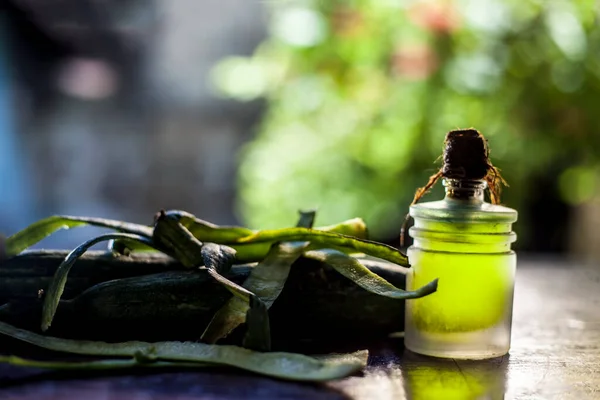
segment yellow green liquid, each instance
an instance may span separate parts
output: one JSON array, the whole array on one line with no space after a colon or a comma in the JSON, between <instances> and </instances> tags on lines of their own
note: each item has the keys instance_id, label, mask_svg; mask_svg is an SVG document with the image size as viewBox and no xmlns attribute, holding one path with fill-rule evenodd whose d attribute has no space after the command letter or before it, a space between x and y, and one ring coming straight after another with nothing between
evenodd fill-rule
<instances>
[{"instance_id":1,"label":"yellow green liquid","mask_svg":"<svg viewBox=\"0 0 600 400\"><path fill-rule=\"evenodd\" d=\"M419 330L430 333L454 333L484 330L494 326L504 320L512 305L512 299L515 265L515 255L511 252L495 254L459 253L428 251L413 248L409 250L409 258L412 268L407 281L407 289L412 290L422 286L439 277L438 289L436 293L420 299L410 300L407 309L415 327Z\"/></svg>"}]
</instances>

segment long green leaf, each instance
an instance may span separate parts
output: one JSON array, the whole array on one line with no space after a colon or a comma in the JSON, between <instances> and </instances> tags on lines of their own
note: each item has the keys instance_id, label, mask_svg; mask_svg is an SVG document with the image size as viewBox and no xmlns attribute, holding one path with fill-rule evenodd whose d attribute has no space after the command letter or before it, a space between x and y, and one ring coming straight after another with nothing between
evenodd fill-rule
<instances>
[{"instance_id":1,"label":"long green leaf","mask_svg":"<svg viewBox=\"0 0 600 400\"><path fill-rule=\"evenodd\" d=\"M345 235L305 228L296 227L292 228L273 230L264 230L238 240L238 244L266 242L310 241L312 246L316 245L326 247L344 248L353 250L357 252L363 253L389 261L402 266L409 266L408 260L407 256L395 248L381 243L357 238Z\"/></svg>"},{"instance_id":2,"label":"long green leaf","mask_svg":"<svg viewBox=\"0 0 600 400\"><path fill-rule=\"evenodd\" d=\"M198 240L220 244L232 244L236 243L241 239L260 232L243 227L235 226L221 226L202 220L187 212L175 210L166 211L166 215L178 219ZM356 237L364 240L368 235L366 224L361 218L354 218L337 224L315 228L315 230L342 234ZM307 216L310 212L305 213Z\"/></svg>"},{"instance_id":3,"label":"long green leaf","mask_svg":"<svg viewBox=\"0 0 600 400\"><path fill-rule=\"evenodd\" d=\"M202 220L187 212L176 210L171 210L164 213L164 217L181 223L197 239L201 242L208 242L228 245L236 250L238 262L256 262L265 258L275 241L244 244L236 244L239 240L259 232L239 226L221 226ZM354 218L332 225L314 228L318 230L352 236L361 239L366 239L368 235L366 224L359 218ZM118 253L123 253L141 251L152 251L150 247L134 243L122 243L116 240L109 248ZM313 248L323 248L322 244ZM339 250L349 250L343 248Z\"/></svg>"},{"instance_id":4,"label":"long green leaf","mask_svg":"<svg viewBox=\"0 0 600 400\"><path fill-rule=\"evenodd\" d=\"M166 216L175 218L185 227L199 240L213 243L224 244L234 242L238 239L252 234L256 231L243 227L235 226L222 226L216 225L198 218L191 214L184 211L174 210L166 211Z\"/></svg>"},{"instance_id":5,"label":"long green leaf","mask_svg":"<svg viewBox=\"0 0 600 400\"><path fill-rule=\"evenodd\" d=\"M235 346L210 345L196 342L163 342L151 343L136 341L120 343L111 343L87 341L78 341L44 336L20 329L0 321L0 333L50 350L79 354L98 356L121 357L131 357L141 354L148 355L157 360L207 363L234 367L264 375L282 379L304 381L326 381L344 377L359 371L365 367L368 355L368 351L363 351L341 357L336 355L328 359L318 359L299 354L278 352L265 353L257 352Z\"/></svg>"},{"instance_id":6,"label":"long green leaf","mask_svg":"<svg viewBox=\"0 0 600 400\"><path fill-rule=\"evenodd\" d=\"M59 230L83 226L93 226L113 229L119 231L146 237L151 238L153 229L152 227L120 221L100 218L65 216L52 216L36 222L22 230L7 238L5 244L6 256L10 257L20 253L20 252L37 243L48 236Z\"/></svg>"},{"instance_id":7,"label":"long green leaf","mask_svg":"<svg viewBox=\"0 0 600 400\"><path fill-rule=\"evenodd\" d=\"M337 224L313 228L320 231L342 234L343 235L352 236L361 239L368 239L368 230L366 225L364 221L360 218L354 218L342 222Z\"/></svg>"},{"instance_id":8,"label":"long green leaf","mask_svg":"<svg viewBox=\"0 0 600 400\"><path fill-rule=\"evenodd\" d=\"M0 363L5 363L18 366L57 370L75 370L79 371L100 370L110 370L131 368L140 367L170 368L174 367L179 368L205 368L210 364L191 362L180 362L160 361L148 363L139 361L134 358L128 359L107 359L87 361L44 361L22 358L14 355L6 356L0 355Z\"/></svg>"},{"instance_id":9,"label":"long green leaf","mask_svg":"<svg viewBox=\"0 0 600 400\"><path fill-rule=\"evenodd\" d=\"M367 268L356 259L336 250L325 249L323 250L314 250L305 252L304 257L313 259L327 264L343 275L351 280L359 286L370 292L383 296L398 299L410 299L422 297L437 291L437 279L422 287L414 291L407 291L397 288L387 281Z\"/></svg>"},{"instance_id":10,"label":"long green leaf","mask_svg":"<svg viewBox=\"0 0 600 400\"><path fill-rule=\"evenodd\" d=\"M98 243L114 239L124 239L134 241L139 241L151 247L152 241L145 237L131 234L121 233L109 233L97 237L87 241L80 245L69 253L64 260L59 266L56 271L48 289L45 297L43 306L41 327L43 331L47 330L51 324L57 308L67 280L68 274L70 270L78 258L82 256L89 248Z\"/></svg>"}]
</instances>

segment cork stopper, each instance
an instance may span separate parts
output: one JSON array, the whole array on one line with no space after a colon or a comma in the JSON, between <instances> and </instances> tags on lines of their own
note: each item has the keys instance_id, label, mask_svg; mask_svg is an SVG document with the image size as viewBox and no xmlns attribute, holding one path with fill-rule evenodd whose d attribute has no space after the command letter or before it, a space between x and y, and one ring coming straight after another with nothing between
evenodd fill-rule
<instances>
[{"instance_id":1,"label":"cork stopper","mask_svg":"<svg viewBox=\"0 0 600 400\"><path fill-rule=\"evenodd\" d=\"M445 146L443 153L443 158L442 177L450 179L465 180L481 180L485 178L491 166L489 162L489 152L485 138L476 130L472 129L458 130L451 131L446 135Z\"/></svg>"}]
</instances>

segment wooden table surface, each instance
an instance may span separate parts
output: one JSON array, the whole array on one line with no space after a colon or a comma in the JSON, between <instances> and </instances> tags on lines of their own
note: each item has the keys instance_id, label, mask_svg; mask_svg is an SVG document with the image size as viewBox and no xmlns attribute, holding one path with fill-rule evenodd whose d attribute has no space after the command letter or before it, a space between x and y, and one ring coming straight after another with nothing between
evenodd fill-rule
<instances>
[{"instance_id":1,"label":"wooden table surface","mask_svg":"<svg viewBox=\"0 0 600 400\"><path fill-rule=\"evenodd\" d=\"M176 399L182 400L203 399L399 399L600 399L600 266L538 259L519 261L513 323L513 340L510 355L497 359L475 362L432 359L405 351L401 339L393 339L372 348L368 367L362 375L324 384L304 384L284 382L229 370L182 372L167 371L161 372L111 373L93 377L0 365L0 399L111 399L143 400Z\"/></svg>"}]
</instances>

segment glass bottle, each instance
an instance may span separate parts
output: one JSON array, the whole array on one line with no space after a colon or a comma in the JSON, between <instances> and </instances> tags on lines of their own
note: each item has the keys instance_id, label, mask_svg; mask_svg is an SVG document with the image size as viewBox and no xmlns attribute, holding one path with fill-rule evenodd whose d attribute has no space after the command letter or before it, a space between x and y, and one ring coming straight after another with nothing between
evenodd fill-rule
<instances>
[{"instance_id":1,"label":"glass bottle","mask_svg":"<svg viewBox=\"0 0 600 400\"><path fill-rule=\"evenodd\" d=\"M508 352L510 345L513 300L516 266L516 255L510 246L516 239L516 234L510 229L517 218L517 212L509 208L484 202L484 191L487 185L484 180L444 179L446 194L444 200L417 204L410 207L410 214L414 219L414 226L408 231L414 242L407 250L411 267L407 280L407 290L413 290L439 277L438 291L423 298L406 301L405 332L405 347L411 351L430 356L463 359L481 359L502 356Z\"/></svg>"}]
</instances>

